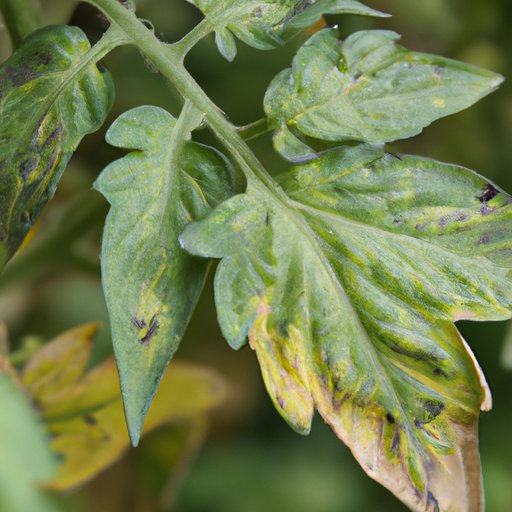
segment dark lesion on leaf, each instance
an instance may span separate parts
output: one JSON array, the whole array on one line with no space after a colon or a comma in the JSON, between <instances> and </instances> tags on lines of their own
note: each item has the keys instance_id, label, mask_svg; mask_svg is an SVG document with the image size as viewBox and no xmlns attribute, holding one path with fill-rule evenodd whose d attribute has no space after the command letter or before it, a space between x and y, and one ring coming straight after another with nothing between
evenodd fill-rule
<instances>
[{"instance_id":1,"label":"dark lesion on leaf","mask_svg":"<svg viewBox=\"0 0 512 512\"><path fill-rule=\"evenodd\" d=\"M93 415L88 414L83 417L84 421L87 425L94 426L97 424L97 421Z\"/></svg>"},{"instance_id":2,"label":"dark lesion on leaf","mask_svg":"<svg viewBox=\"0 0 512 512\"><path fill-rule=\"evenodd\" d=\"M7 77L10 81L13 87L19 87L32 81L38 77L38 73L32 67L27 64L21 64L14 67L6 67L4 72Z\"/></svg>"},{"instance_id":3,"label":"dark lesion on leaf","mask_svg":"<svg viewBox=\"0 0 512 512\"><path fill-rule=\"evenodd\" d=\"M423 405L428 414L428 418L430 422L431 421L438 417L445 408L445 406L442 402L431 400L426 400Z\"/></svg>"},{"instance_id":4,"label":"dark lesion on leaf","mask_svg":"<svg viewBox=\"0 0 512 512\"><path fill-rule=\"evenodd\" d=\"M485 205L488 201L490 201L494 198L500 193L492 184L489 183L488 182L477 197L479 201Z\"/></svg>"},{"instance_id":5,"label":"dark lesion on leaf","mask_svg":"<svg viewBox=\"0 0 512 512\"><path fill-rule=\"evenodd\" d=\"M34 156L30 156L24 160L20 163L19 172L23 180L23 181L27 181L32 173L37 168L38 164L38 159Z\"/></svg>"},{"instance_id":6,"label":"dark lesion on leaf","mask_svg":"<svg viewBox=\"0 0 512 512\"><path fill-rule=\"evenodd\" d=\"M386 420L391 424L395 424L395 418L392 414L388 412L386 415Z\"/></svg>"},{"instance_id":7,"label":"dark lesion on leaf","mask_svg":"<svg viewBox=\"0 0 512 512\"><path fill-rule=\"evenodd\" d=\"M139 319L135 317L132 317L132 323L136 328L140 330L147 326L146 322L143 319Z\"/></svg>"},{"instance_id":8,"label":"dark lesion on leaf","mask_svg":"<svg viewBox=\"0 0 512 512\"><path fill-rule=\"evenodd\" d=\"M392 439L391 446L391 451L395 453L397 453L398 449L400 445L400 433L398 428L396 428Z\"/></svg>"},{"instance_id":9,"label":"dark lesion on leaf","mask_svg":"<svg viewBox=\"0 0 512 512\"><path fill-rule=\"evenodd\" d=\"M430 512L441 512L440 506L438 501L431 491L428 491L427 496L427 510Z\"/></svg>"},{"instance_id":10,"label":"dark lesion on leaf","mask_svg":"<svg viewBox=\"0 0 512 512\"><path fill-rule=\"evenodd\" d=\"M448 375L439 367L435 367L437 368L434 368L433 372L435 376L448 378Z\"/></svg>"},{"instance_id":11,"label":"dark lesion on leaf","mask_svg":"<svg viewBox=\"0 0 512 512\"><path fill-rule=\"evenodd\" d=\"M146 333L143 337L139 339L139 344L144 345L149 342L154 335L157 331L159 327L159 323L156 318L156 316L153 316L150 322L149 327Z\"/></svg>"},{"instance_id":12,"label":"dark lesion on leaf","mask_svg":"<svg viewBox=\"0 0 512 512\"><path fill-rule=\"evenodd\" d=\"M265 217L265 224L268 228L270 225L271 217L270 212L267 211Z\"/></svg>"}]
</instances>

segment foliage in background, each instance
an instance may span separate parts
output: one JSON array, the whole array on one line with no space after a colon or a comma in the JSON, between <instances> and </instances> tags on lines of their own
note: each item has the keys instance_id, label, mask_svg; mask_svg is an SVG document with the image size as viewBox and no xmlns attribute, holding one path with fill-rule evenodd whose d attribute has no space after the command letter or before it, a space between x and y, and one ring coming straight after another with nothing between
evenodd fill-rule
<instances>
[{"instance_id":1,"label":"foliage in background","mask_svg":"<svg viewBox=\"0 0 512 512\"><path fill-rule=\"evenodd\" d=\"M307 143L306 146L307 148L311 148L313 146L314 149L320 149L317 144L313 141L309 140L304 140L303 138L303 142ZM481 188L481 190L479 190L479 194L478 194L476 194L475 199L479 201L480 205L482 204L482 200L481 202L478 198L480 193L482 193L485 191L486 185L482 185ZM498 199L505 197L504 195L497 195ZM203 46L202 48L204 52L205 50L206 46ZM241 115L240 113L241 111L237 113L234 115ZM496 197L495 195L494 197L489 199L490 201ZM228 100L227 103L228 103L234 100ZM310 151L311 153L311 149L307 149L306 151ZM192 60L192 56L195 54L191 54L191 58ZM281 64L280 67L283 67L283 64ZM489 206L492 208L493 206L494 205ZM149 330L149 328L151 326L147 326ZM144 335L140 336L143 337L144 337ZM192 66L192 62L190 65ZM296 135L295 133L294 137ZM304 147L300 148L303 149L303 148ZM279 165L282 166L282 164ZM485 205L484 205L484 206L488 207ZM284 141L287 142L289 141Z\"/></svg>"}]
</instances>

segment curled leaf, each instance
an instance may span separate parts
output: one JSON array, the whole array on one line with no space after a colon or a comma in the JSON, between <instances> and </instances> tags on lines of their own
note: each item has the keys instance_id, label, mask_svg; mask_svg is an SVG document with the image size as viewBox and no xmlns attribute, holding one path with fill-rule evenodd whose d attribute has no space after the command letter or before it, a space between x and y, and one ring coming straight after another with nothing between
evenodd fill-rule
<instances>
[{"instance_id":1,"label":"curled leaf","mask_svg":"<svg viewBox=\"0 0 512 512\"><path fill-rule=\"evenodd\" d=\"M113 98L113 88L110 76L107 72L99 70L95 62L96 55L83 32L78 27L62 26L48 26L36 31L24 40L22 45L0 67L0 270L15 252L48 201L53 196L58 182L71 156L84 136L98 129L104 121L110 109Z\"/></svg>"}]
</instances>

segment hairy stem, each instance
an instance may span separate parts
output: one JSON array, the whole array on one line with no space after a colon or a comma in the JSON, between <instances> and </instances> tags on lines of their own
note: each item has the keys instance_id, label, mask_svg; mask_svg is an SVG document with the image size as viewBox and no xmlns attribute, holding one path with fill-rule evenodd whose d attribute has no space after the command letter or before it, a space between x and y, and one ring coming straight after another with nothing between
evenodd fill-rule
<instances>
[{"instance_id":1,"label":"hairy stem","mask_svg":"<svg viewBox=\"0 0 512 512\"><path fill-rule=\"evenodd\" d=\"M99 8L111 21L115 25L121 29L139 49L159 70L185 99L187 99L203 114L206 121L219 140L229 152L245 174L248 180L255 184L263 184L276 195L281 195L280 190L275 182L262 165L237 131L236 127L227 120L221 110L214 104L188 72L182 64L183 52L179 46L167 45L159 40L152 31L145 26L135 15L132 11L126 9L116 0L87 0L92 4Z\"/></svg>"},{"instance_id":2,"label":"hairy stem","mask_svg":"<svg viewBox=\"0 0 512 512\"><path fill-rule=\"evenodd\" d=\"M18 47L24 38L32 32L43 25L41 17L32 0L0 0L0 9L14 49Z\"/></svg>"}]
</instances>

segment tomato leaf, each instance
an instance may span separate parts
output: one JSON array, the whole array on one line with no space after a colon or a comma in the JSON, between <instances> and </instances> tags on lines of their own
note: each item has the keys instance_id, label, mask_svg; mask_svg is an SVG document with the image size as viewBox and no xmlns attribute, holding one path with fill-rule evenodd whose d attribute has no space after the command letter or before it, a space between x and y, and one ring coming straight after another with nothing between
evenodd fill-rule
<instances>
[{"instance_id":1,"label":"tomato leaf","mask_svg":"<svg viewBox=\"0 0 512 512\"><path fill-rule=\"evenodd\" d=\"M165 368L178 346L202 290L208 267L207 262L192 257L180 248L178 237L188 223L205 215L211 208L231 195L231 174L225 159L213 149L190 141L190 133L202 119L189 105L178 121L162 109L155 107L140 107L122 114L107 132L107 140L111 145L135 150L108 166L94 185L108 200L112 206L106 222L102 252L102 267L103 285L110 316L115 353L119 371L128 426L133 445L137 444L144 418Z\"/></svg>"},{"instance_id":2,"label":"tomato leaf","mask_svg":"<svg viewBox=\"0 0 512 512\"><path fill-rule=\"evenodd\" d=\"M350 448L367 473L387 487L415 511L445 510L466 511L482 501L476 431L479 409L490 408L490 395L480 368L452 322L462 319L495 320L512 317L512 238L512 197L467 169L418 158L386 155L376 146L360 145L327 152L308 164L295 167L281 178L282 187L271 194L257 182L251 181L245 194L235 196L215 209L208 217L189 226L181 237L182 245L193 254L221 259L215 279L216 304L222 332L232 347L239 348L248 340L257 355L268 392L281 415L298 433L309 433L314 408Z\"/></svg>"},{"instance_id":3,"label":"tomato leaf","mask_svg":"<svg viewBox=\"0 0 512 512\"><path fill-rule=\"evenodd\" d=\"M227 59L231 61L236 55L236 44L233 38L232 34L250 46L263 50L269 50L282 45L291 37L299 31L312 25L319 21L323 14L353 14L373 16L386 16L386 14L367 7L355 0L318 0L314 2L307 0L244 0L240 1L228 0L187 0L199 8L205 15L209 24L216 33L216 42L220 52Z\"/></svg>"},{"instance_id":4,"label":"tomato leaf","mask_svg":"<svg viewBox=\"0 0 512 512\"><path fill-rule=\"evenodd\" d=\"M84 136L98 129L104 121L113 101L113 87L109 73L99 70L95 64L96 55L83 32L76 27L64 26L48 26L35 32L25 39L21 47L0 67L0 270L14 253L48 201L53 195L58 182L71 156Z\"/></svg>"},{"instance_id":5,"label":"tomato leaf","mask_svg":"<svg viewBox=\"0 0 512 512\"><path fill-rule=\"evenodd\" d=\"M280 72L270 85L265 96L265 112L278 129L276 137L285 138L280 132L288 127L303 135L330 141L357 140L372 143L382 143L414 136L435 120L465 109L495 89L502 81L502 77L491 72L442 57L409 51L397 45L398 34L387 31L363 31L355 33L342 42L338 40L336 29L325 29L314 35L301 47L293 61L292 68ZM280 143L275 147L286 156L286 151Z\"/></svg>"}]
</instances>

